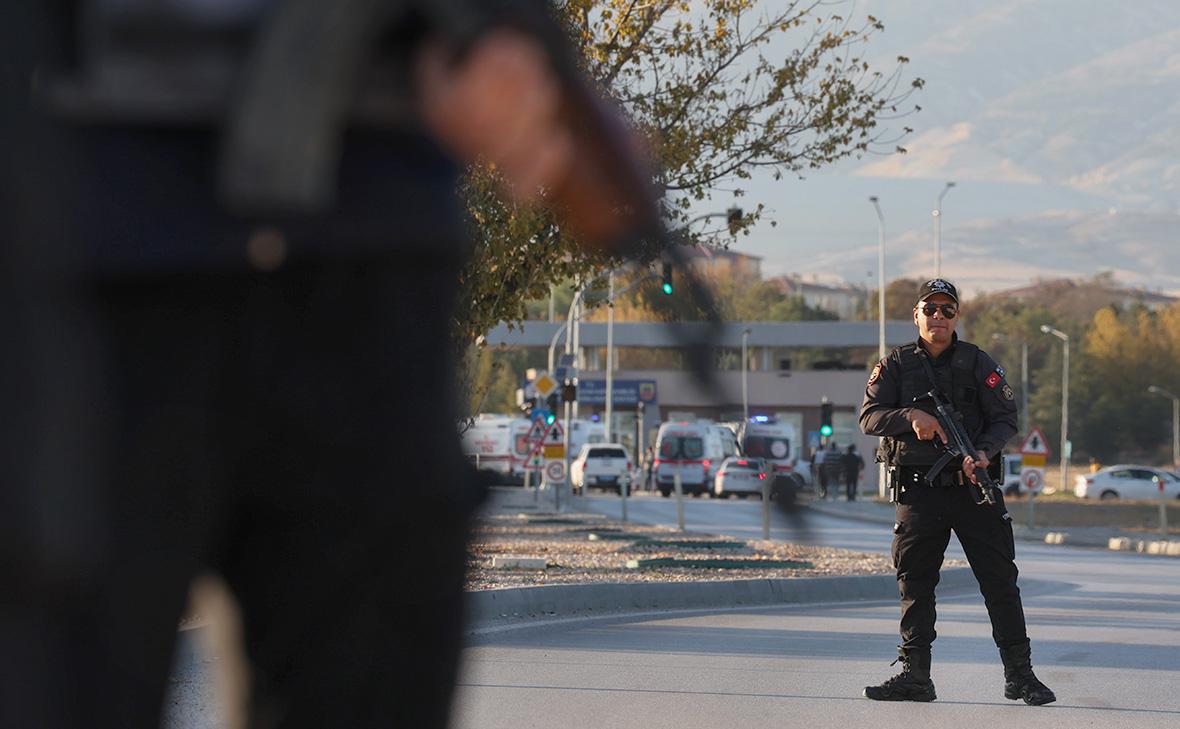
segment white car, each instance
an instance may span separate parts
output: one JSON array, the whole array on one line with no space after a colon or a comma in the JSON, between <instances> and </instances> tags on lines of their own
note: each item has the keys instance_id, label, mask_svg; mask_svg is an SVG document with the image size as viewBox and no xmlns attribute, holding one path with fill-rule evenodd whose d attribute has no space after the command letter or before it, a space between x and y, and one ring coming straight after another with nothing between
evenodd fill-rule
<instances>
[{"instance_id":1,"label":"white car","mask_svg":"<svg viewBox=\"0 0 1180 729\"><path fill-rule=\"evenodd\" d=\"M1075 495L1080 498L1119 499L1160 499L1161 485L1166 498L1180 498L1180 477L1173 473L1152 467L1133 465L1115 465L1103 468L1094 473L1077 476L1074 489Z\"/></svg>"},{"instance_id":2,"label":"white car","mask_svg":"<svg viewBox=\"0 0 1180 729\"><path fill-rule=\"evenodd\" d=\"M724 460L714 479L713 496L720 498L728 498L732 493L742 498L751 495L761 496L764 486L767 482L769 466L765 460L760 458L731 457Z\"/></svg>"},{"instance_id":3,"label":"white car","mask_svg":"<svg viewBox=\"0 0 1180 729\"><path fill-rule=\"evenodd\" d=\"M571 484L575 492L581 493L586 488L595 487L618 492L623 488L630 489L632 462L626 448L619 444L609 443L585 444L570 465L570 474Z\"/></svg>"}]
</instances>

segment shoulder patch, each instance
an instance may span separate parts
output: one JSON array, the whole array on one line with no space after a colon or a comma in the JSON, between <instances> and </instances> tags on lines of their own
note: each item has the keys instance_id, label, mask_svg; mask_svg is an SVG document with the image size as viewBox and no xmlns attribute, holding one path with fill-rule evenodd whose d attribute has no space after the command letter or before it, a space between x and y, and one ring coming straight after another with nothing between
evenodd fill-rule
<instances>
[{"instance_id":1,"label":"shoulder patch","mask_svg":"<svg viewBox=\"0 0 1180 729\"><path fill-rule=\"evenodd\" d=\"M985 381L987 387L994 390L1003 380L1003 376L998 369L989 374Z\"/></svg>"},{"instance_id":2,"label":"shoulder patch","mask_svg":"<svg viewBox=\"0 0 1180 729\"><path fill-rule=\"evenodd\" d=\"M867 384L871 386L880 378L882 367L882 363L878 362L874 367L871 373Z\"/></svg>"},{"instance_id":3,"label":"shoulder patch","mask_svg":"<svg viewBox=\"0 0 1180 729\"><path fill-rule=\"evenodd\" d=\"M1014 396L1014 392L1010 386L1005 383L1001 390L1001 394L1004 399L1009 401L1013 400Z\"/></svg>"},{"instance_id":4,"label":"shoulder patch","mask_svg":"<svg viewBox=\"0 0 1180 729\"><path fill-rule=\"evenodd\" d=\"M1001 366L997 365L998 366L994 370L1002 377L1004 377L1006 373L1005 372L1004 368Z\"/></svg>"}]
</instances>

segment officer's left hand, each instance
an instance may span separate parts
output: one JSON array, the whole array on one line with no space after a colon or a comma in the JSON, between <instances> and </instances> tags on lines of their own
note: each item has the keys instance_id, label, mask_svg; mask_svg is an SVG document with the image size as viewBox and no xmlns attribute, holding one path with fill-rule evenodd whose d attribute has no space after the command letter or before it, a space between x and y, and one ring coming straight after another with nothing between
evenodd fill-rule
<instances>
[{"instance_id":1,"label":"officer's left hand","mask_svg":"<svg viewBox=\"0 0 1180 729\"><path fill-rule=\"evenodd\" d=\"M990 461L984 452L978 451L975 457L965 456L963 460L963 471L971 482L975 483L977 479L975 473L976 469L986 469L990 465Z\"/></svg>"}]
</instances>

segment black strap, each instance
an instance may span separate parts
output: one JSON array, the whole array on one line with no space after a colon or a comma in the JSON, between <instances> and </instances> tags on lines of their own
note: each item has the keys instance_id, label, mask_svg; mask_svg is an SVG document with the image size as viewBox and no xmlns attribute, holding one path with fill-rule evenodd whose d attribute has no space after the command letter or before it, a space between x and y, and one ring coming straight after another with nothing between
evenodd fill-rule
<instances>
[{"instance_id":1,"label":"black strap","mask_svg":"<svg viewBox=\"0 0 1180 729\"><path fill-rule=\"evenodd\" d=\"M941 396L948 402L953 402L942 390L934 372L927 353L918 345L915 345L918 358L934 389L938 391Z\"/></svg>"}]
</instances>

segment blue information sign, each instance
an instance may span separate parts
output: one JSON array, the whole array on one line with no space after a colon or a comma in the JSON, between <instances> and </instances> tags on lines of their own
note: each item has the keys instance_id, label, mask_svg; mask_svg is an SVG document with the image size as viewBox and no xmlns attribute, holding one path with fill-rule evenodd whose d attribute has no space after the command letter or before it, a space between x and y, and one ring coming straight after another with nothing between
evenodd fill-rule
<instances>
[{"instance_id":1,"label":"blue information sign","mask_svg":"<svg viewBox=\"0 0 1180 729\"><path fill-rule=\"evenodd\" d=\"M651 404L657 402L657 392L655 380L613 380L612 385L612 406L634 406L641 402L647 404ZM605 380L590 380L582 379L579 383L578 399L581 403L593 405L605 405L606 399L606 385Z\"/></svg>"}]
</instances>

